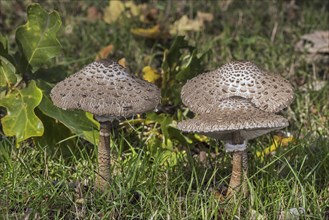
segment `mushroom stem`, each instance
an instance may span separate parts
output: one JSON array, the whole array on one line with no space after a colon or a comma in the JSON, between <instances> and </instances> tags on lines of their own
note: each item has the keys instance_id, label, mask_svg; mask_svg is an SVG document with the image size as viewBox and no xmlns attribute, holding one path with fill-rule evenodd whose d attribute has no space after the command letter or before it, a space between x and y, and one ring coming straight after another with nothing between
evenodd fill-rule
<instances>
[{"instance_id":1,"label":"mushroom stem","mask_svg":"<svg viewBox=\"0 0 329 220\"><path fill-rule=\"evenodd\" d=\"M242 191L245 199L246 198L249 196L248 181L248 155L247 150L243 150L245 151L242 151L242 170L243 174L242 185Z\"/></svg>"},{"instance_id":2,"label":"mushroom stem","mask_svg":"<svg viewBox=\"0 0 329 220\"><path fill-rule=\"evenodd\" d=\"M248 158L246 146L247 145L247 141L243 139L239 132L235 132L233 133L232 134L232 144L228 143L226 143L226 148L228 149L233 148L232 171L232 173L227 194L229 196L237 192L242 188L242 191L245 199L246 198L248 197L248 187L247 183L248 167Z\"/></svg>"},{"instance_id":3,"label":"mushroom stem","mask_svg":"<svg viewBox=\"0 0 329 220\"><path fill-rule=\"evenodd\" d=\"M232 172L228 189L227 196L230 196L239 191L241 186L244 197L245 198L247 198L249 194L247 178L248 178L248 159L247 150L242 150L244 151L237 151L233 152L232 167Z\"/></svg>"},{"instance_id":4,"label":"mushroom stem","mask_svg":"<svg viewBox=\"0 0 329 220\"><path fill-rule=\"evenodd\" d=\"M233 192L239 191L240 185L241 187L242 177L242 165L243 151L235 151L237 152L233 152L232 167L232 171L228 189L227 196L230 196L236 194Z\"/></svg>"},{"instance_id":5,"label":"mushroom stem","mask_svg":"<svg viewBox=\"0 0 329 220\"><path fill-rule=\"evenodd\" d=\"M96 177L95 184L97 188L102 190L104 192L109 185L109 181L111 177L110 171L111 167L110 160L110 133L111 129L110 122L106 121L104 122L100 122L100 133L98 151L98 172Z\"/></svg>"}]
</instances>

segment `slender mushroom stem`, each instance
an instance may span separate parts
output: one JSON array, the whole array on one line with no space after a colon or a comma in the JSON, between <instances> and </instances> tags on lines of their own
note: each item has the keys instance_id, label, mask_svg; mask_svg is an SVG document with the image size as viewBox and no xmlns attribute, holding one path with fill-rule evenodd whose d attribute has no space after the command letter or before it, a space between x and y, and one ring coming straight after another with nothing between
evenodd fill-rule
<instances>
[{"instance_id":1,"label":"slender mushroom stem","mask_svg":"<svg viewBox=\"0 0 329 220\"><path fill-rule=\"evenodd\" d=\"M243 150L245 151L242 151L242 170L243 174L242 185L242 191L245 199L246 198L249 196L248 181L248 154L247 150Z\"/></svg>"},{"instance_id":2,"label":"slender mushroom stem","mask_svg":"<svg viewBox=\"0 0 329 220\"><path fill-rule=\"evenodd\" d=\"M248 173L248 158L246 146L247 142L243 140L239 133L240 132L235 132L233 133L232 134L232 144L227 143L226 147L230 147L235 149L231 151L233 151L232 167L232 173L227 194L229 196L233 195L236 192L240 191L241 187L245 199L246 198L247 198L249 192L248 191L247 177Z\"/></svg>"},{"instance_id":3,"label":"slender mushroom stem","mask_svg":"<svg viewBox=\"0 0 329 220\"><path fill-rule=\"evenodd\" d=\"M232 167L232 171L227 194L229 196L236 194L233 192L239 191L240 185L241 187L242 177L242 154L244 154L240 151L235 151L237 152L233 152Z\"/></svg>"},{"instance_id":4,"label":"slender mushroom stem","mask_svg":"<svg viewBox=\"0 0 329 220\"><path fill-rule=\"evenodd\" d=\"M233 152L232 167L232 172L231 176L228 190L227 195L230 196L237 192L242 188L242 193L243 191L244 198L247 198L249 194L247 178L248 178L248 159L247 150L242 150L244 151L237 151Z\"/></svg>"},{"instance_id":5,"label":"slender mushroom stem","mask_svg":"<svg viewBox=\"0 0 329 220\"><path fill-rule=\"evenodd\" d=\"M111 176L110 171L111 167L110 158L111 160L110 149L110 133L111 129L110 122L106 121L104 122L100 122L100 133L98 151L98 172L96 177L95 184L97 188L102 190L104 192L109 185L109 183Z\"/></svg>"}]
</instances>

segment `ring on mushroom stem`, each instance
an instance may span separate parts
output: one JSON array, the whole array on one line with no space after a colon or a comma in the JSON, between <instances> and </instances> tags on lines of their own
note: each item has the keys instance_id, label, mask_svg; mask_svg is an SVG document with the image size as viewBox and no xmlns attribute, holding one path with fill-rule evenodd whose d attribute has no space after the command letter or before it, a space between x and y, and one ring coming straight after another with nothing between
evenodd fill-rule
<instances>
[{"instance_id":1,"label":"ring on mushroom stem","mask_svg":"<svg viewBox=\"0 0 329 220\"><path fill-rule=\"evenodd\" d=\"M111 130L116 120L130 117L136 114L140 114L155 109L160 101L160 91L155 85L141 79L130 73L122 66L116 62L106 59L93 62L74 74L60 82L51 90L51 99L56 106L65 110L80 109L94 114L94 118L100 123L100 137L98 149L98 171L96 177L96 187L102 190L106 190L109 184L111 177L110 169L111 171L110 161L111 157L110 150L110 138Z\"/></svg>"}]
</instances>

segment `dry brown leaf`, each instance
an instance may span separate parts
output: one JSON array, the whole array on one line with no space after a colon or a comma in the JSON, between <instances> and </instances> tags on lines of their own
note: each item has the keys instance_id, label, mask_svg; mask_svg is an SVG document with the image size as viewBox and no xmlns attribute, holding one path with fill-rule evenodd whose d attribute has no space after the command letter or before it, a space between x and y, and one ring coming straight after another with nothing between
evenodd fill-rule
<instances>
[{"instance_id":1,"label":"dry brown leaf","mask_svg":"<svg viewBox=\"0 0 329 220\"><path fill-rule=\"evenodd\" d=\"M101 49L98 53L95 59L96 60L104 59L107 58L110 53L112 53L113 49L113 45L111 44Z\"/></svg>"},{"instance_id":2,"label":"dry brown leaf","mask_svg":"<svg viewBox=\"0 0 329 220\"><path fill-rule=\"evenodd\" d=\"M139 20L144 23L146 23L153 22L157 20L157 17L159 13L159 10L157 8L151 7L147 4L143 3L145 4L142 4L138 5L141 12L140 15Z\"/></svg>"},{"instance_id":3,"label":"dry brown leaf","mask_svg":"<svg viewBox=\"0 0 329 220\"><path fill-rule=\"evenodd\" d=\"M170 37L169 33L167 31L160 27L160 25L156 25L150 28L135 28L131 29L131 31L134 35L147 38L156 39L165 39Z\"/></svg>"},{"instance_id":4,"label":"dry brown leaf","mask_svg":"<svg viewBox=\"0 0 329 220\"><path fill-rule=\"evenodd\" d=\"M307 52L308 54L306 57L306 61L309 62L329 62L329 31L315 31L315 32L308 34L302 36L300 41L295 45L295 50L301 52Z\"/></svg>"},{"instance_id":5,"label":"dry brown leaf","mask_svg":"<svg viewBox=\"0 0 329 220\"><path fill-rule=\"evenodd\" d=\"M222 12L223 11L227 11L227 10L229 7L233 2L233 0L221 0L223 1L219 1L219 6Z\"/></svg>"},{"instance_id":6,"label":"dry brown leaf","mask_svg":"<svg viewBox=\"0 0 329 220\"><path fill-rule=\"evenodd\" d=\"M87 19L91 21L95 21L101 18L101 14L96 7L92 6L88 8L87 11Z\"/></svg>"},{"instance_id":7,"label":"dry brown leaf","mask_svg":"<svg viewBox=\"0 0 329 220\"><path fill-rule=\"evenodd\" d=\"M250 212L250 220L265 220L267 219L266 215L263 215L261 214L257 211L253 209L251 209Z\"/></svg>"},{"instance_id":8,"label":"dry brown leaf","mask_svg":"<svg viewBox=\"0 0 329 220\"><path fill-rule=\"evenodd\" d=\"M300 41L296 44L296 49L301 52L306 51L309 53L329 53L329 31L315 31L315 32L308 34L302 36Z\"/></svg>"}]
</instances>

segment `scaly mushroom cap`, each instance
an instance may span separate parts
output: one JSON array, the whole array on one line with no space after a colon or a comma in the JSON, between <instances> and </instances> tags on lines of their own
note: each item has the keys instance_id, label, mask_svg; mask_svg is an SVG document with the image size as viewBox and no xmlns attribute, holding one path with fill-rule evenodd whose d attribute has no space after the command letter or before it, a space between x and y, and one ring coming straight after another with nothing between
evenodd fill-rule
<instances>
[{"instance_id":1,"label":"scaly mushroom cap","mask_svg":"<svg viewBox=\"0 0 329 220\"><path fill-rule=\"evenodd\" d=\"M51 98L55 105L63 109L81 109L92 113L98 116L109 117L128 117L132 115L152 110L160 103L160 91L155 85L145 81L132 74L129 73L124 67L117 63L107 59L96 61L88 65L78 72L70 76L56 85L51 92Z\"/></svg>"},{"instance_id":2,"label":"scaly mushroom cap","mask_svg":"<svg viewBox=\"0 0 329 220\"><path fill-rule=\"evenodd\" d=\"M190 132L203 134L211 137L225 141L231 141L232 137L231 134L237 131L242 139L247 140L255 138L271 131L283 128L289 125L288 120L281 116L263 111L258 109L246 100L232 98L222 101L227 103L221 106L222 110L214 112L201 114L192 119L189 119L178 123L177 128L185 132ZM235 109L231 108L233 103L237 104Z\"/></svg>"},{"instance_id":3,"label":"scaly mushroom cap","mask_svg":"<svg viewBox=\"0 0 329 220\"><path fill-rule=\"evenodd\" d=\"M183 103L190 108L193 112L200 113L214 112L222 100L234 96L239 96L247 99L257 107L268 112L277 112L288 106L293 101L293 89L290 83L279 75L272 75L261 69L251 62L240 62L236 61L224 65L216 70L199 75L190 80L183 86L181 94Z\"/></svg>"}]
</instances>

